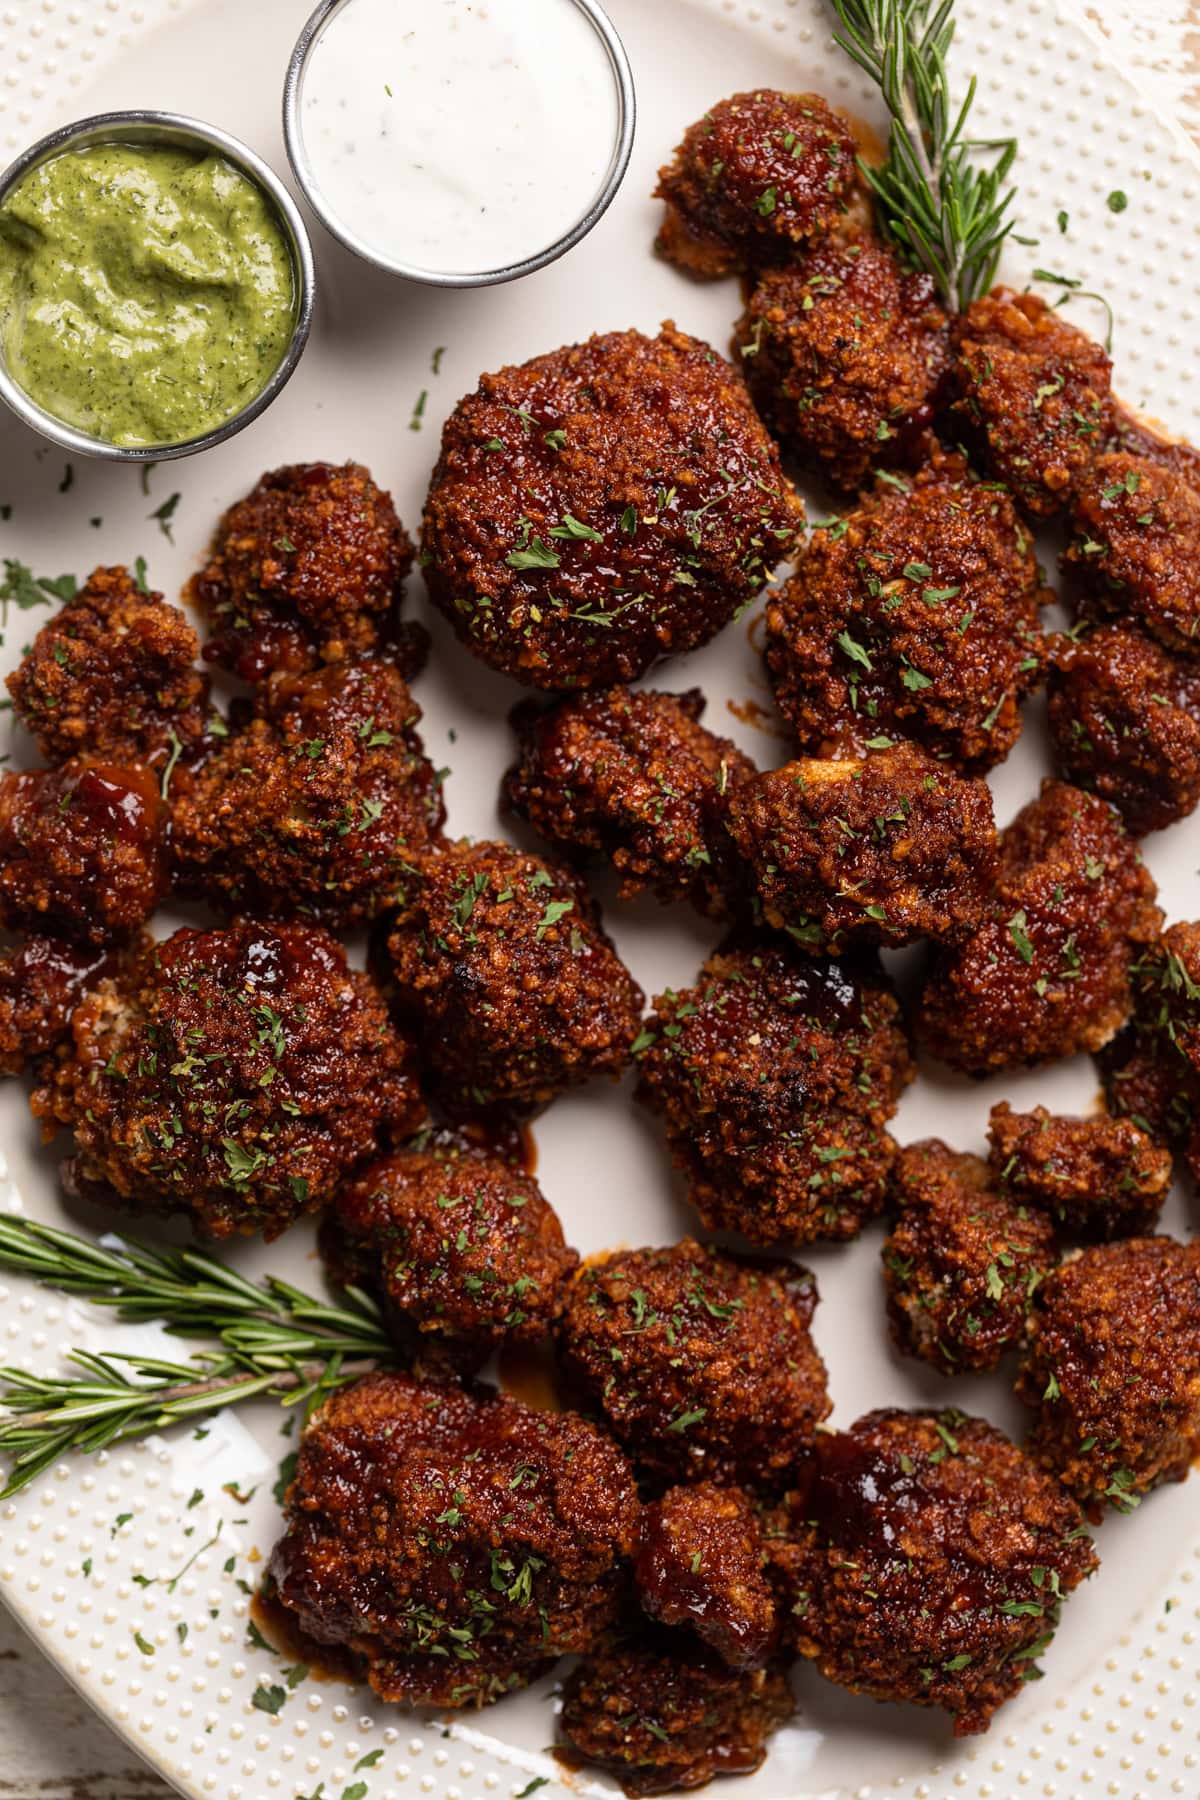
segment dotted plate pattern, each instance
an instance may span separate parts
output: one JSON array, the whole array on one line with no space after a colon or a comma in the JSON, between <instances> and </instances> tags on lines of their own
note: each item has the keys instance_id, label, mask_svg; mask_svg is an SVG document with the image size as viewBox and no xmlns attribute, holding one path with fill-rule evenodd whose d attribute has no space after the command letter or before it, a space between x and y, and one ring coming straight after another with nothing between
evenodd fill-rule
<instances>
[{"instance_id":1,"label":"dotted plate pattern","mask_svg":"<svg viewBox=\"0 0 1200 1800\"><path fill-rule=\"evenodd\" d=\"M298 1675L248 1636L251 1594L279 1527L274 1485L288 1416L251 1408L140 1446L64 1463L0 1511L0 1593L50 1657L125 1738L192 1800L336 1799L362 1781L370 1800L514 1800L536 1775L594 1793L612 1784L561 1771L551 1758L553 1680L471 1718L418 1717L383 1707L363 1688ZM13 507L0 550L50 571L150 553L152 580L177 594L220 510L270 464L317 454L368 460L411 522L418 516L442 418L481 371L595 330L674 317L723 346L738 304L731 284L697 289L651 258L653 172L687 123L719 94L755 84L811 86L876 125L878 109L860 74L833 49L822 0L611 0L637 71L643 112L633 168L612 214L567 261L513 289L447 297L379 281L315 232L323 291L313 345L292 387L267 417L221 452L156 475L149 500L132 472L80 464L68 484L58 455L0 419L0 500ZM1200 1539L1192 1486L1165 1491L1101 1530L1102 1573L1072 1600L1046 1662L1047 1680L1006 1707L988 1736L955 1745L939 1716L859 1702L798 1671L798 1716L737 1800L1005 1800L1022 1794L1058 1800L1200 1794ZM1126 400L1200 437L1195 287L1200 233L1200 163L1189 141L1139 96L1066 0L961 0L955 69L979 73L979 132L1019 136L1020 228L1004 274L1020 282L1041 265L1104 291L1115 312L1118 385ZM130 103L197 112L235 130L281 167L276 97L304 0L0 0L0 147L5 159L60 119ZM564 1099L537 1127L541 1179L579 1248L677 1237L690 1221L657 1140L632 1118L626 1092ZM873 1403L958 1403L1019 1431L1020 1415L1000 1380L945 1383L888 1355L878 1284L876 1229L860 1245L810 1253L824 1296L815 1327L843 1424ZM468 661L434 618L435 658L418 685L430 753L454 764L446 792L455 831L495 834L495 778L509 753L504 718L513 690ZM1095 1099L1095 1073L1083 1063L967 1088L931 1070L904 1100L897 1129L903 1140L935 1132L976 1148L995 1098L1087 1111ZM187 1352L158 1327L119 1329L91 1309L14 1283L0 1286L0 1358L26 1367L51 1367L70 1346ZM714 724L766 762L784 750L746 723L746 694L765 696L751 637L736 629L667 673L667 686L702 685ZM637 906L608 914L621 950L649 993L688 981L709 946L702 924ZM0 1095L0 1127L14 1207L49 1221L104 1231L113 1221L69 1211L32 1133L22 1090L11 1081ZM1185 822L1146 846L1169 915L1192 915L1197 831ZM1031 794L1046 762L1035 705L1024 740L992 782L1003 821ZM241 1269L313 1283L312 1234L300 1227L279 1245L228 1251ZM183 490L170 544L147 518L171 479ZM38 619L1 621L0 671L11 667ZM420 389L430 389L424 436L406 427ZM1079 320L1103 331L1102 311L1079 299ZM1190 1229L1179 1195L1164 1226ZM445 342L442 376L431 375L430 347Z\"/></svg>"}]
</instances>

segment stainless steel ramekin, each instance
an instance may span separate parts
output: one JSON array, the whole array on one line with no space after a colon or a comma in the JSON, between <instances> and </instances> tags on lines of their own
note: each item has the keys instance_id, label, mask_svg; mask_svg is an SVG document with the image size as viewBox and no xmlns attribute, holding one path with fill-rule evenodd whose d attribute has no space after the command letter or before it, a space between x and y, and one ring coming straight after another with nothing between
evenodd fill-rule
<instances>
[{"instance_id":1,"label":"stainless steel ramekin","mask_svg":"<svg viewBox=\"0 0 1200 1800\"><path fill-rule=\"evenodd\" d=\"M292 338L283 359L264 388L242 410L204 435L172 443L133 447L116 445L75 429L43 408L20 387L6 368L0 343L0 397L22 420L47 439L79 455L132 463L169 460L192 455L227 441L265 411L290 379L305 348L311 326L316 284L312 249L305 223L291 195L269 166L246 145L220 128L183 115L147 110L131 110L96 115L60 128L33 145L0 176L0 207L28 172L64 151L110 142L159 144L221 155L263 191L272 204L283 229L292 259L295 290L295 314Z\"/></svg>"},{"instance_id":2,"label":"stainless steel ramekin","mask_svg":"<svg viewBox=\"0 0 1200 1800\"><path fill-rule=\"evenodd\" d=\"M523 277L557 260L589 234L611 205L629 167L636 127L636 93L630 62L618 32L598 0L572 0L599 37L607 53L617 89L618 105L618 132L606 178L592 205L569 232L533 256L492 270L461 272L438 271L387 258L370 244L354 235L327 205L305 155L299 109L302 80L310 51L332 16L353 0L321 0L302 30L289 63L283 98L284 136L293 173L314 213L341 244L364 260L392 274L428 285L459 289L501 284Z\"/></svg>"}]
</instances>

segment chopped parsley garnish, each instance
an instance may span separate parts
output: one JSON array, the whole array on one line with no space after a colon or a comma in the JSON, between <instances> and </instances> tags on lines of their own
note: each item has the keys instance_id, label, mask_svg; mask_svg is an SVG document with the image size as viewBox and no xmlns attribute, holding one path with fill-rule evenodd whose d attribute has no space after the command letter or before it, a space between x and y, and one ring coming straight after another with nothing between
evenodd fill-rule
<instances>
[{"instance_id":1,"label":"chopped parsley garnish","mask_svg":"<svg viewBox=\"0 0 1200 1800\"><path fill-rule=\"evenodd\" d=\"M527 545L512 552L506 557L506 564L514 570L553 569L560 567L560 559L557 553L548 546L540 536L534 536Z\"/></svg>"},{"instance_id":2,"label":"chopped parsley garnish","mask_svg":"<svg viewBox=\"0 0 1200 1800\"><path fill-rule=\"evenodd\" d=\"M174 542L171 522L178 507L182 496L179 492L175 492L148 516L158 522L160 529L170 542Z\"/></svg>"},{"instance_id":3,"label":"chopped parsley garnish","mask_svg":"<svg viewBox=\"0 0 1200 1800\"><path fill-rule=\"evenodd\" d=\"M574 898L547 903L536 933L537 940L541 941L549 929L574 909L575 905Z\"/></svg>"},{"instance_id":4,"label":"chopped parsley garnish","mask_svg":"<svg viewBox=\"0 0 1200 1800\"><path fill-rule=\"evenodd\" d=\"M842 650L849 658L869 671L873 671L873 664L869 653L853 638L848 630L843 630L837 634L835 641Z\"/></svg>"},{"instance_id":5,"label":"chopped parsley garnish","mask_svg":"<svg viewBox=\"0 0 1200 1800\"><path fill-rule=\"evenodd\" d=\"M1135 1478L1132 1472L1125 1468L1119 1468L1113 1472L1108 1486L1105 1490L1105 1495L1112 1500L1117 1507L1123 1510L1131 1510L1140 1505L1140 1496L1134 1492Z\"/></svg>"},{"instance_id":6,"label":"chopped parsley garnish","mask_svg":"<svg viewBox=\"0 0 1200 1800\"><path fill-rule=\"evenodd\" d=\"M488 875L482 871L475 874L456 898L452 908L453 917L460 930L465 930L473 913L475 906L488 884Z\"/></svg>"},{"instance_id":7,"label":"chopped parsley garnish","mask_svg":"<svg viewBox=\"0 0 1200 1800\"><path fill-rule=\"evenodd\" d=\"M230 1178L234 1185L246 1185L260 1172L267 1160L263 1150L248 1150L231 1137L224 1137L221 1142Z\"/></svg>"},{"instance_id":8,"label":"chopped parsley garnish","mask_svg":"<svg viewBox=\"0 0 1200 1800\"><path fill-rule=\"evenodd\" d=\"M1032 962L1034 957L1034 946L1027 932L1027 916L1025 910L1021 909L1012 916L1008 923L1009 935L1022 960L1028 964Z\"/></svg>"},{"instance_id":9,"label":"chopped parsley garnish","mask_svg":"<svg viewBox=\"0 0 1200 1800\"><path fill-rule=\"evenodd\" d=\"M682 1433L705 1418L708 1410L706 1407L697 1407L680 1414L668 1424L667 1430L673 1433Z\"/></svg>"},{"instance_id":10,"label":"chopped parsley garnish","mask_svg":"<svg viewBox=\"0 0 1200 1800\"><path fill-rule=\"evenodd\" d=\"M551 528L549 535L554 538L584 540L603 542L602 534L577 519L568 512L564 516L561 524Z\"/></svg>"},{"instance_id":11,"label":"chopped parsley garnish","mask_svg":"<svg viewBox=\"0 0 1200 1800\"><path fill-rule=\"evenodd\" d=\"M260 1685L252 1695L251 1703L254 1708L272 1716L278 1715L287 1700L287 1689L277 1684L268 1686Z\"/></svg>"},{"instance_id":12,"label":"chopped parsley garnish","mask_svg":"<svg viewBox=\"0 0 1200 1800\"><path fill-rule=\"evenodd\" d=\"M4 563L4 580L0 587L0 602L14 601L20 610L28 610L35 606L47 605L49 596L66 602L77 594L77 582L73 575L64 574L55 578L35 577L29 567L16 559L5 558Z\"/></svg>"}]
</instances>

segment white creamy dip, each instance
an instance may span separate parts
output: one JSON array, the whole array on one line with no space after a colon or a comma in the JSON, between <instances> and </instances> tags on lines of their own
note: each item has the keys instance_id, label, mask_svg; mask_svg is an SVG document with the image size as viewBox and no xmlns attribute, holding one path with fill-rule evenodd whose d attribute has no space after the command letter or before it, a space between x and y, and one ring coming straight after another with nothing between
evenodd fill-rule
<instances>
[{"instance_id":1,"label":"white creamy dip","mask_svg":"<svg viewBox=\"0 0 1200 1800\"><path fill-rule=\"evenodd\" d=\"M384 260L446 275L495 271L545 251L572 230L598 198L610 171L621 128L618 86L605 43L587 16L570 0L350 0L330 18L310 49L299 95L298 119L309 182L328 215L352 238Z\"/></svg>"}]
</instances>

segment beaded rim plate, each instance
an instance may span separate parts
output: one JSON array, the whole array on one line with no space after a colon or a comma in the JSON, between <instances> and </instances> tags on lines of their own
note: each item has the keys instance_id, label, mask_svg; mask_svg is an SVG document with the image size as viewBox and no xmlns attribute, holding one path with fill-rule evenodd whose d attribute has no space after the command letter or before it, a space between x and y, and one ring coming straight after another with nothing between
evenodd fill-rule
<instances>
[{"instance_id":1,"label":"beaded rim plate","mask_svg":"<svg viewBox=\"0 0 1200 1800\"><path fill-rule=\"evenodd\" d=\"M89 1462L66 1462L0 1512L0 1593L58 1667L144 1757L194 1800L398 1800L417 1791L450 1800L519 1795L539 1778L600 1792L608 1781L564 1772L552 1759L554 1679L483 1714L452 1718L404 1714L377 1703L366 1688L285 1675L285 1660L248 1639L249 1595L278 1529L279 1414L260 1409ZM631 173L610 215L568 260L512 288L451 295L401 285L355 262L315 228L322 291L311 349L287 394L241 438L190 465L155 472L147 497L135 472L64 461L14 423L0 420L0 552L53 574L147 555L153 584L176 596L222 509L271 465L316 456L365 460L415 523L444 417L481 372L605 328L653 328L667 316L724 348L739 304L733 283L697 288L651 256L653 173L687 124L719 95L758 84L818 89L869 123L879 115L860 74L832 47L823 0L610 0L638 76L641 120ZM955 1743L941 1715L871 1704L797 1671L797 1716L738 1800L1043 1796L1194 1794L1200 1789L1200 1536L1190 1487L1167 1489L1099 1531L1102 1572L1070 1601L1040 1683L1005 1707L987 1737ZM1104 292L1113 306L1118 389L1129 402L1200 436L1195 280L1200 240L1200 160L1180 131L1149 108L1060 0L961 0L957 72L978 71L980 132L1019 136L1020 231L1004 273L1021 281L1040 264ZM20 0L0 9L0 144L6 159L56 122L117 105L165 106L215 119L283 167L277 100L302 9L281 0ZM631 1107L628 1086L567 1097L538 1122L539 1177L579 1249L675 1239L692 1221L656 1130ZM808 1254L824 1295L815 1326L841 1425L874 1404L957 1404L1020 1432L1007 1377L946 1381L888 1351L874 1227L857 1244ZM417 685L429 753L452 766L445 787L453 832L496 835L496 777L511 753L505 718L514 689L467 658L433 618L434 656ZM987 1112L998 1097L1086 1112L1096 1103L1095 1071L1084 1061L974 1086L931 1068L904 1098L896 1129L902 1141L936 1132L963 1149L981 1149ZM710 696L709 721L769 765L787 754L773 728L751 620L655 677L670 688L698 685ZM81 1306L13 1283L0 1290L0 1356L46 1368L68 1347L178 1347L156 1327L119 1330ZM691 979L713 937L687 913L609 904L606 917L647 994ZM51 1153L38 1146L19 1083L0 1093L0 1133L14 1208L102 1233L113 1221L62 1202ZM1170 917L1189 916L1198 832L1187 822L1152 839L1145 850ZM1020 746L992 779L1002 823L1033 791L1048 762L1036 703ZM268 1252L254 1244L230 1252L242 1269L316 1282L311 1230L300 1227ZM0 670L11 666L40 619L15 612L3 624ZM178 485L172 540L151 517ZM1186 1234L1184 1201L1174 1196L1164 1226ZM1079 320L1104 330L1094 302L1077 301ZM274 1713L253 1704L258 1690L284 1694Z\"/></svg>"}]
</instances>

